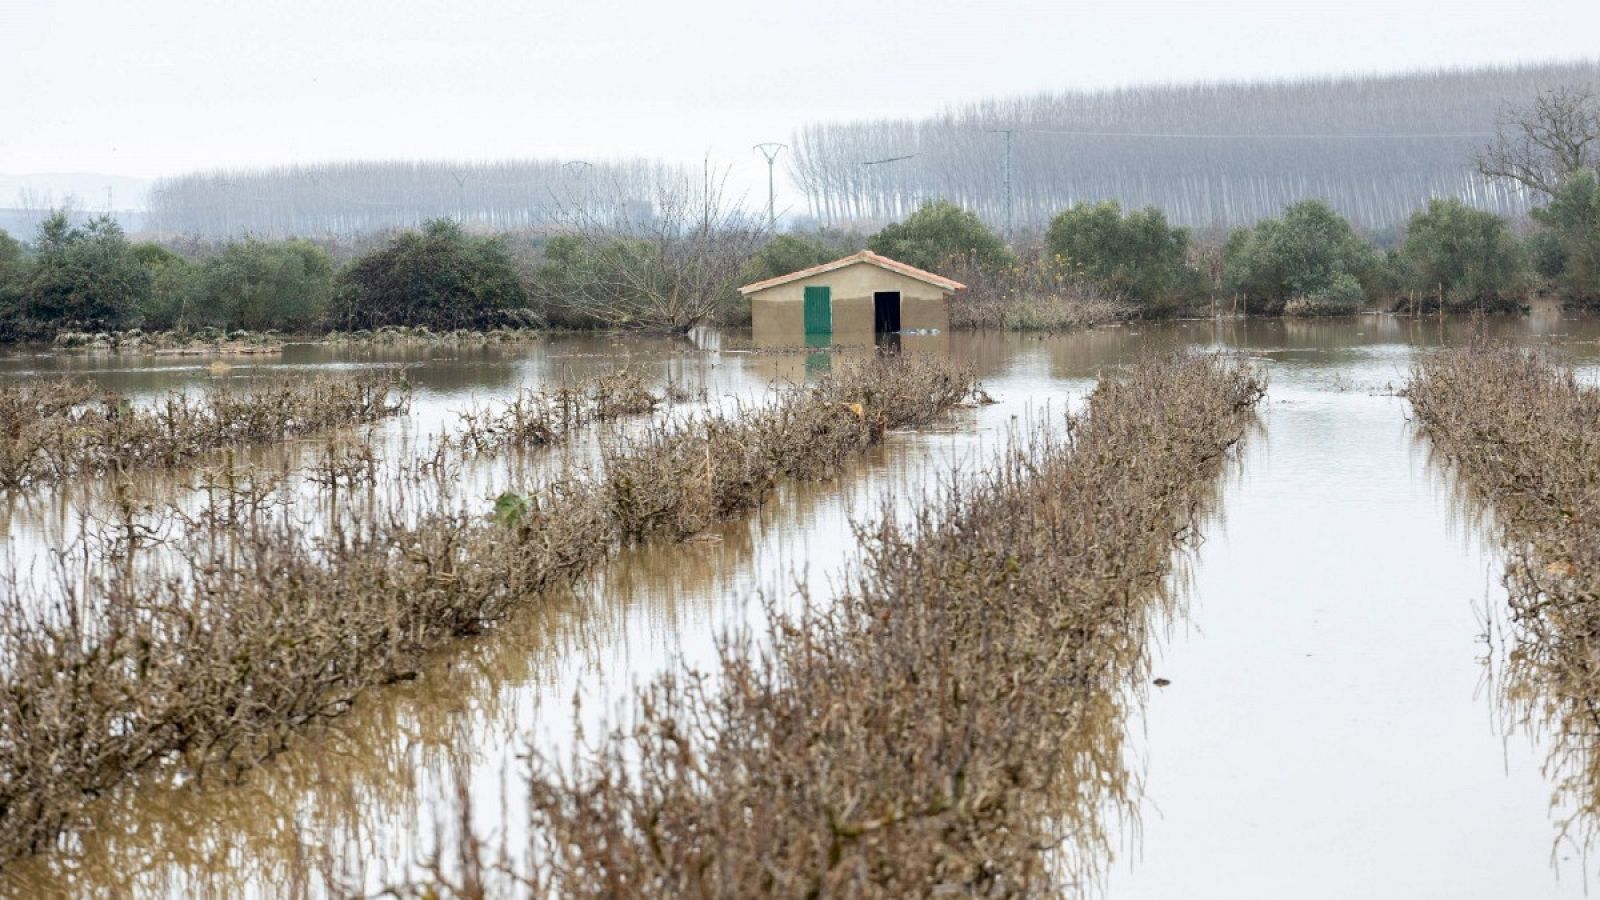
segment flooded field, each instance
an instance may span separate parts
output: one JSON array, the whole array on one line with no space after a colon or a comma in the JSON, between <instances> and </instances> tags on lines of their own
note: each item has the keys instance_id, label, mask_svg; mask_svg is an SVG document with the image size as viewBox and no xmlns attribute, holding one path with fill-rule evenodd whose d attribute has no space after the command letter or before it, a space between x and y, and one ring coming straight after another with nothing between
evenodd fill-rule
<instances>
[{"instance_id":1,"label":"flooded field","mask_svg":"<svg viewBox=\"0 0 1600 900\"><path fill-rule=\"evenodd\" d=\"M413 679L368 691L349 713L294 739L289 750L236 777L183 785L148 780L111 792L61 850L8 865L0 880L3 896L282 896L296 887L375 894L437 868L448 875L471 867L458 840L466 817L488 857L526 854L528 748L561 758L630 715L630 689L673 667L711 671L725 629L762 624L766 603L793 610L802 584L816 601L833 596L860 552L851 526L917 508L937 485L972 476L1029 427L1058 428L1106 370L1173 348L1241 350L1269 379L1268 396L1175 587L1176 609L1161 625L1148 676L1128 685L1122 729L1132 802L1106 810L1103 828L1114 854L1071 892L1116 897L1583 896L1596 865L1580 842L1559 840L1566 809L1550 802L1566 766L1536 727L1517 721L1495 678L1499 645L1482 637L1501 623L1506 598L1495 539L1413 429L1400 390L1420 352L1468 339L1469 324L1365 318L1339 321L1181 322L1049 336L959 333L908 351L946 357L973 368L996 403L963 407L935 427L894 432L833 481L781 485L768 505L687 542L652 541L624 549L571 591L531 605L497 628L434 653ZM74 374L139 400L262 373L328 374L405 365L412 393L407 413L354 431L396 472L432 453L465 409L507 402L522 387L551 387L626 368L679 393L656 417L770 402L774 385L813 380L861 353L739 351L737 338L707 333L685 342L571 335L526 345L371 348L296 346L219 371L205 358L53 354L0 356L0 380ZM6 496L5 553L27 571L84 527L76 512L115 501L104 482L84 479ZM605 428L566 445L470 463L449 492L452 504L488 512L499 494L553 469L592 462ZM1584 369L1600 365L1600 322L1544 314L1488 325L1497 338L1559 347ZM180 500L198 476L185 471L139 473L140 496ZM328 441L314 436L260 454L286 471L308 465Z\"/></svg>"}]
</instances>

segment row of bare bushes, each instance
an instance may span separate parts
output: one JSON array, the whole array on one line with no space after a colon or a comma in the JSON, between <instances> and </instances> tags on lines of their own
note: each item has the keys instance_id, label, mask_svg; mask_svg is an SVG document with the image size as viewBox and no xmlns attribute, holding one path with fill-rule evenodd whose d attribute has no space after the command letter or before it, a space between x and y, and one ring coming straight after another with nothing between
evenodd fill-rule
<instances>
[{"instance_id":1,"label":"row of bare bushes","mask_svg":"<svg viewBox=\"0 0 1600 900\"><path fill-rule=\"evenodd\" d=\"M1574 801L1576 818L1600 828L1600 724L1600 390L1580 383L1572 370L1540 352L1481 344L1426 356L1415 371L1405 393L1435 451L1453 464L1474 504L1491 509L1504 546L1511 625L1502 681L1508 713L1551 729L1555 737L1552 758L1576 762L1576 767L1562 774L1561 792Z\"/></svg>"},{"instance_id":2,"label":"row of bare bushes","mask_svg":"<svg viewBox=\"0 0 1600 900\"><path fill-rule=\"evenodd\" d=\"M0 386L0 488L16 488L81 475L92 475L143 467L171 467L186 464L218 448L279 441L331 427L369 423L407 410L410 390L400 371L377 371L348 376L252 381L240 389L223 382L199 394L172 392L150 404L137 404L86 381L53 379L21 381Z\"/></svg>"},{"instance_id":3,"label":"row of bare bushes","mask_svg":"<svg viewBox=\"0 0 1600 900\"><path fill-rule=\"evenodd\" d=\"M586 427L631 416L651 413L664 402L687 400L690 394L677 385L669 385L659 392L652 389L649 379L641 372L626 369L601 375L577 384L547 389L525 388L500 408L466 410L460 414L461 426L459 433L446 439L471 452L488 453L510 448L530 448L560 443Z\"/></svg>"},{"instance_id":4,"label":"row of bare bushes","mask_svg":"<svg viewBox=\"0 0 1600 900\"><path fill-rule=\"evenodd\" d=\"M481 632L548 589L589 572L627 539L662 531L681 536L685 515L673 514L674 529L641 528L637 508L691 508L729 515L762 502L770 478L642 483L639 473L673 470L652 456L680 453L720 471L746 471L748 458L809 461L779 469L791 476L825 478L890 428L926 424L972 393L972 375L931 359L882 359L843 370L810 389L797 389L753 413L655 425L625 452L608 453L596 475L561 475L534 493L502 495L493 515L440 512L378 514L356 499L333 525L315 530L291 516L275 514L273 485L248 478L221 478L202 509L160 524L130 521L95 545L60 554L51 592L16 576L0 596L0 862L46 848L81 817L87 804L137 772L228 777L281 750L300 727L345 712L364 688L414 676L421 655L454 638Z\"/></svg>"},{"instance_id":5,"label":"row of bare bushes","mask_svg":"<svg viewBox=\"0 0 1600 900\"><path fill-rule=\"evenodd\" d=\"M1244 434L1264 385L1233 359L1173 355L1103 381L1065 438L1036 437L905 525L888 520L864 533L866 563L831 607L775 619L764 645L740 637L725 641L720 671L671 673L640 690L632 720L562 762L536 761L531 782L534 840L526 869L504 862L503 874L534 896L808 897L1033 896L1064 889L1073 848L1103 840L1095 814L1128 785L1121 759L1119 705L1147 664L1145 635L1179 545L1191 536L1229 451ZM487 895L490 874L469 833L457 869L418 891Z\"/></svg>"}]
</instances>

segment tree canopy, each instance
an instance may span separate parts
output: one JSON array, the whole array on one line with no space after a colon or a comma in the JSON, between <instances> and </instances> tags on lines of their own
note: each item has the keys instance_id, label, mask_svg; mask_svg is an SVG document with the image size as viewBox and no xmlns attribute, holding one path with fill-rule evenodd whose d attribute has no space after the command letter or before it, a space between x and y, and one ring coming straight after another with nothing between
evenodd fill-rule
<instances>
[{"instance_id":1,"label":"tree canopy","mask_svg":"<svg viewBox=\"0 0 1600 900\"><path fill-rule=\"evenodd\" d=\"M1474 209L1453 198L1431 201L1426 209L1411 216L1404 241L1398 252L1400 286L1422 296L1456 306L1512 301L1526 289L1526 254L1503 219L1491 213Z\"/></svg>"},{"instance_id":2,"label":"tree canopy","mask_svg":"<svg viewBox=\"0 0 1600 900\"><path fill-rule=\"evenodd\" d=\"M1013 259L1001 240L974 214L946 201L930 201L900 223L887 225L869 239L868 246L872 251L923 269L934 270L955 260L968 260L980 266L997 266L1009 264Z\"/></svg>"},{"instance_id":3,"label":"tree canopy","mask_svg":"<svg viewBox=\"0 0 1600 900\"><path fill-rule=\"evenodd\" d=\"M1569 178L1557 188L1549 204L1532 212L1534 218L1548 229L1553 239L1547 251L1546 267L1555 270L1553 280L1560 293L1568 300L1592 303L1600 300L1600 178L1594 170L1584 170Z\"/></svg>"},{"instance_id":4,"label":"tree canopy","mask_svg":"<svg viewBox=\"0 0 1600 900\"><path fill-rule=\"evenodd\" d=\"M1047 249L1057 262L1113 296L1150 304L1173 300L1183 291L1188 273L1185 263L1190 237L1187 229L1170 227L1163 212L1153 207L1124 214L1116 200L1095 204L1078 204L1054 217L1046 234Z\"/></svg>"},{"instance_id":5,"label":"tree canopy","mask_svg":"<svg viewBox=\"0 0 1600 900\"><path fill-rule=\"evenodd\" d=\"M151 287L150 275L137 260L120 226L108 216L96 217L79 228L71 225L65 213L58 210L40 224L34 246L34 261L21 312L31 322L56 328L75 328L87 330L114 329L125 326L148 297Z\"/></svg>"},{"instance_id":6,"label":"tree canopy","mask_svg":"<svg viewBox=\"0 0 1600 900\"><path fill-rule=\"evenodd\" d=\"M1281 218L1261 221L1255 227L1235 231L1224 248L1223 271L1225 286L1244 298L1248 311L1271 314L1283 313L1293 301L1302 312L1350 312L1358 308L1364 298L1362 279L1369 277L1379 263L1376 251L1355 233L1347 221L1322 201L1305 201L1288 206Z\"/></svg>"},{"instance_id":7,"label":"tree canopy","mask_svg":"<svg viewBox=\"0 0 1600 900\"><path fill-rule=\"evenodd\" d=\"M327 319L333 327L353 330L395 325L422 325L438 329L497 327L517 310L527 307L528 297L502 238L471 236L451 220L433 220L420 231L407 231L395 237L386 246L354 260L338 277Z\"/></svg>"}]
</instances>

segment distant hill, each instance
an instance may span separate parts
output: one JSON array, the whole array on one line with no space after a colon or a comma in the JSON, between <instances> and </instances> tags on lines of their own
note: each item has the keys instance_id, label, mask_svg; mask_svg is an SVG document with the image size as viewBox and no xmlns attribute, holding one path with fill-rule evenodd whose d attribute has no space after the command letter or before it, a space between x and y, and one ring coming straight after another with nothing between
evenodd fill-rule
<instances>
[{"instance_id":1,"label":"distant hill","mask_svg":"<svg viewBox=\"0 0 1600 900\"><path fill-rule=\"evenodd\" d=\"M998 227L1006 222L1005 133L1011 129L1011 212L1017 228L1038 227L1073 202L1118 200L1126 207L1158 206L1178 223L1198 226L1248 223L1277 214L1287 202L1324 197L1362 226L1380 228L1401 222L1430 197L1452 196L1502 214L1525 212L1529 198L1500 184L1487 184L1470 169L1470 155L1490 138L1504 104L1525 102L1539 90L1564 84L1600 87L1600 61L1581 62L1259 82L1154 85L1095 91L1061 91L962 104L925 118L810 124L794 134L794 177L807 198L811 215L825 224L872 224L902 217L926 199L943 198L959 203Z\"/></svg>"}]
</instances>

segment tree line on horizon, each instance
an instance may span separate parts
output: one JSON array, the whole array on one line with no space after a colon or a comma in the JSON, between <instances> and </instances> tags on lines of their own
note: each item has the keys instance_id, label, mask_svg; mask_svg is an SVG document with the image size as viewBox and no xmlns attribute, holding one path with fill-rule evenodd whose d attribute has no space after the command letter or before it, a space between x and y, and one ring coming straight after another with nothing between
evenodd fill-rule
<instances>
[{"instance_id":1,"label":"tree line on horizon","mask_svg":"<svg viewBox=\"0 0 1600 900\"><path fill-rule=\"evenodd\" d=\"M532 159L485 162L407 161L350 162L191 173L157 180L150 191L147 231L212 239L249 235L265 238L351 236L417 226L432 219L451 219L475 228L499 231L544 226L573 217L632 217L652 205L661 182L685 177L684 168L648 159L600 161Z\"/></svg>"},{"instance_id":2,"label":"tree line on horizon","mask_svg":"<svg viewBox=\"0 0 1600 900\"><path fill-rule=\"evenodd\" d=\"M1011 129L1011 220L1018 230L1041 230L1058 211L1079 203L1115 200L1125 208L1159 207L1178 225L1194 227L1251 225L1300 200L1322 199L1363 229L1397 226L1431 199L1449 198L1505 216L1522 216L1536 199L1519 184L1486 178L1467 163L1473 153L1494 135L1503 110L1525 104L1550 84L1600 88L1600 60L1385 75L1232 83L1165 84L1092 91L1056 92L964 103L930 117L809 124L794 133L791 174L807 198L809 214L822 225L844 227L900 220L930 199L945 199L972 211L993 228L1007 225L1006 134Z\"/></svg>"},{"instance_id":3,"label":"tree line on horizon","mask_svg":"<svg viewBox=\"0 0 1600 900\"><path fill-rule=\"evenodd\" d=\"M1227 296L1249 314L1345 314L1375 303L1395 309L1520 309L1532 290L1547 288L1571 304L1600 307L1600 93L1585 85L1549 87L1499 117L1497 135L1466 160L1481 179L1530 196L1533 228L1519 230L1505 217L1452 197L1432 198L1380 241L1321 199L1289 202L1276 215L1200 240L1159 207L1125 208L1115 199L1076 203L1057 211L1034 243L1007 242L976 212L949 200L930 201L873 233L838 231L773 235L759 217L726 198L716 177L657 183L649 203L573 216L558 231L479 234L448 218L358 242L250 237L222 242L132 243L108 216L78 226L58 210L26 246L0 231L0 338L21 341L73 330L237 328L306 332L416 325L445 329L502 327L621 328L682 332L704 323L742 324L750 315L734 288L839 257L863 246L920 267L948 270L974 287L961 295L962 309L987 311L952 321L979 327L1071 327L1093 303L1107 315L1157 317L1190 311ZM1066 316L1017 316L1043 298Z\"/></svg>"}]
</instances>

